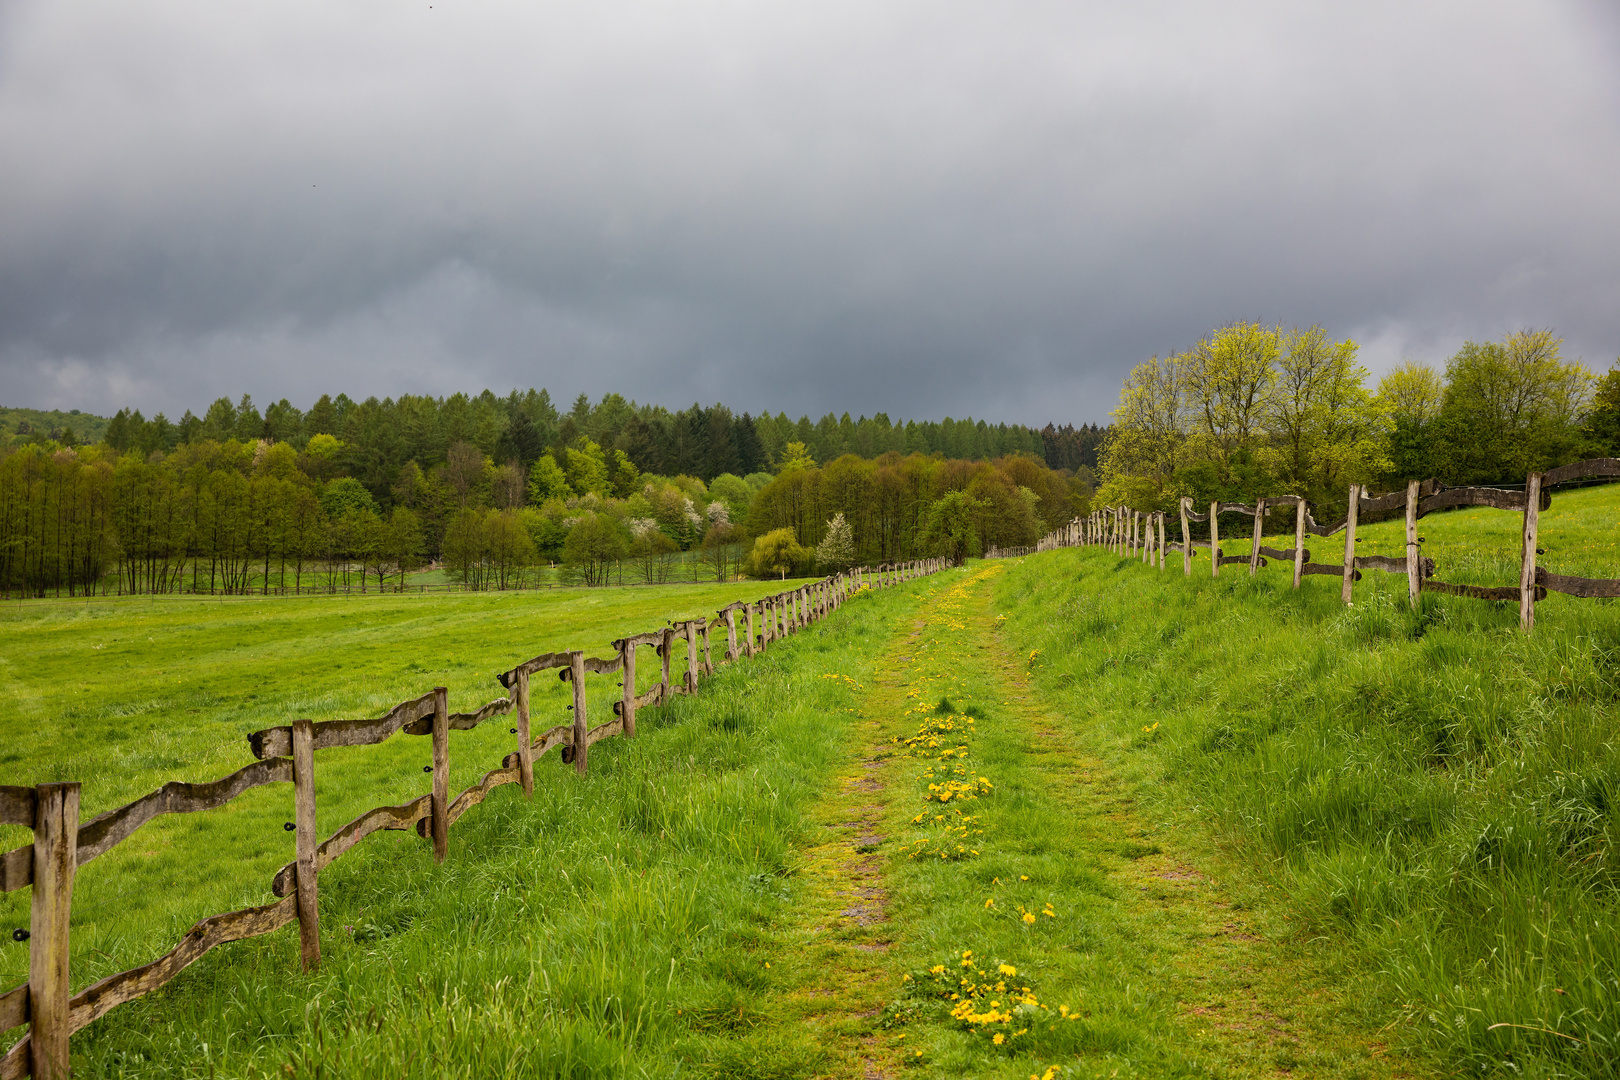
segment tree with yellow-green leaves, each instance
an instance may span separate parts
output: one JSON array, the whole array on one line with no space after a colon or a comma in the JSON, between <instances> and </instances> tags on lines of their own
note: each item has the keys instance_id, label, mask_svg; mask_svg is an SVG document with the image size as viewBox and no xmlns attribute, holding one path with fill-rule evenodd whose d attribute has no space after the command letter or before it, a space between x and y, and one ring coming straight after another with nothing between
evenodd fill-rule
<instances>
[{"instance_id":1,"label":"tree with yellow-green leaves","mask_svg":"<svg viewBox=\"0 0 1620 1080\"><path fill-rule=\"evenodd\" d=\"M784 580L786 573L801 565L809 558L810 552L798 543L793 529L786 527L773 530L757 538L751 553L755 573L763 574L775 572Z\"/></svg>"},{"instance_id":2,"label":"tree with yellow-green leaves","mask_svg":"<svg viewBox=\"0 0 1620 1080\"><path fill-rule=\"evenodd\" d=\"M1594 376L1582 363L1563 359L1560 339L1550 330L1519 330L1496 342L1467 342L1448 362L1443 376L1426 365L1409 362L1387 373L1372 393L1354 341L1336 341L1319 326L1286 329L1239 321L1219 328L1186 351L1140 363L1125 380L1102 460L1099 502L1171 510L1177 497L1247 501L1258 495L1300 494L1331 509L1343 504L1348 483L1394 486L1407 479L1434 476L1448 483L1504 482L1563 462L1607 452L1593 401Z\"/></svg>"}]
</instances>

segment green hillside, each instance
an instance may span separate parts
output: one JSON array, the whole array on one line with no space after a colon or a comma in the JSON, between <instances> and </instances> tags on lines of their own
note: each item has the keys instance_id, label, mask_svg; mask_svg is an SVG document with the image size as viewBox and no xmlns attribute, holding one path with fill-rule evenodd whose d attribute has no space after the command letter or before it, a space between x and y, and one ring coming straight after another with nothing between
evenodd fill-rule
<instances>
[{"instance_id":1,"label":"green hillside","mask_svg":"<svg viewBox=\"0 0 1620 1080\"><path fill-rule=\"evenodd\" d=\"M1538 605L1534 634L1519 632L1517 605L1425 593L1417 612L1407 605L1405 575L1368 572L1345 608L1337 579L1308 578L1296 592L1285 563L1251 576L1234 565L1212 580L1205 555L1184 578L1178 556L1162 571L1093 547L1016 560L997 589L1012 641L1027 655L1038 686L1072 720L1074 734L1134 783L1133 793L1149 816L1222 837L1240 879L1286 920L1294 937L1343 972L1336 989L1344 1013L1369 1016L1387 1041L1459 1072L1530 1076L1612 1076L1620 1037L1620 940L1614 843L1620 836L1620 753L1613 738L1620 636L1614 602L1553 595ZM1504 585L1517 583L1520 514L1473 509L1425 517L1418 529L1440 580ZM1615 535L1620 485L1555 493L1542 522L1540 563L1560 573L1620 577ZM1361 555L1400 555L1405 527L1399 520L1361 528ZM1314 559L1337 563L1343 556L1343 536L1310 539ZM1249 544L1235 521L1222 538L1228 554Z\"/></svg>"},{"instance_id":2,"label":"green hillside","mask_svg":"<svg viewBox=\"0 0 1620 1080\"><path fill-rule=\"evenodd\" d=\"M74 443L96 443L102 440L109 422L106 418L82 412L76 409L70 411L37 409L0 406L0 446L20 445L36 436L61 439L71 429Z\"/></svg>"}]
</instances>

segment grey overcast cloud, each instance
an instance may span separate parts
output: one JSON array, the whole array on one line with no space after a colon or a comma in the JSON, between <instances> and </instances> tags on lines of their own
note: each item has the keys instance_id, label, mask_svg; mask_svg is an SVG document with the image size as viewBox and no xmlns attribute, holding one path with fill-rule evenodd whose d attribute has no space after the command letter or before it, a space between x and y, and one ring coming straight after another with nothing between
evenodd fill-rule
<instances>
[{"instance_id":1,"label":"grey overcast cloud","mask_svg":"<svg viewBox=\"0 0 1620 1080\"><path fill-rule=\"evenodd\" d=\"M308 404L323 391L360 397L546 386L559 401L611 391L673 407L721 401L737 410L975 417L1023 423L1105 421L1128 368L1235 318L1320 325L1356 340L1375 375L1406 357L1440 363L1466 338L1489 339L1521 325L1552 326L1600 373L1620 351L1620 16L1614 3L1458 2L666 3L299 2L110 4L21 1L0 5L0 404L110 411L126 404L175 417L223 395Z\"/></svg>"}]
</instances>

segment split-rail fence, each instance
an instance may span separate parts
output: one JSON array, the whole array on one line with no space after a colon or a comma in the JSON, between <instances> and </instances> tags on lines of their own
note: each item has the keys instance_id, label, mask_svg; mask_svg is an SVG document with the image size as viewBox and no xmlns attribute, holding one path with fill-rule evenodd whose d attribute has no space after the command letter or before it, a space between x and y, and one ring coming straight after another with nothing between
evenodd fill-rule
<instances>
[{"instance_id":1,"label":"split-rail fence","mask_svg":"<svg viewBox=\"0 0 1620 1080\"><path fill-rule=\"evenodd\" d=\"M587 772L589 746L611 736L634 737L637 710L697 691L700 678L714 674L709 632L723 626L727 641L722 663L751 656L829 614L861 587L883 588L945 569L944 559L926 559L842 572L753 602L736 602L718 611L715 619L686 620L612 642L616 656L601 660L577 650L541 654L496 677L509 693L472 712L450 713L444 686L402 703L378 719L317 721L301 719L247 736L254 763L212 783L169 782L156 792L83 823L79 822L80 783L51 783L32 787L0 786L0 823L33 829L33 843L0 854L0 893L31 885L30 927L13 935L29 944L29 981L0 995L0 1033L27 1023L30 1030L0 1058L0 1080L69 1077L69 1037L115 1007L158 989L216 945L273 932L295 920L299 923L302 967L313 971L320 963L318 873L374 831L413 829L431 843L435 861L444 861L450 826L498 786L516 783L532 798L534 761L552 748L581 775ZM272 878L270 904L205 918L194 925L172 950L150 963L103 979L75 994L69 992L69 928L75 872L161 814L215 809L254 787L272 783L293 784L295 857ZM432 790L407 804L371 809L323 840L316 834L313 750L380 743L397 733L432 737ZM452 799L449 790L449 734L515 712L516 750L474 785ZM550 668L572 686L572 721L535 735L530 729L529 678ZM585 677L621 673L622 693L612 719L593 728L588 724ZM636 694L636 650L651 645L661 659L661 679L644 694ZM686 645L686 670L673 682L671 660L678 640Z\"/></svg>"},{"instance_id":2,"label":"split-rail fence","mask_svg":"<svg viewBox=\"0 0 1620 1080\"><path fill-rule=\"evenodd\" d=\"M1182 554L1184 573L1190 576L1196 550L1208 549L1212 576L1219 576L1221 565L1246 564L1252 577L1272 559L1292 564L1294 589L1310 574L1340 577L1342 602L1351 604L1354 584L1366 569L1407 575L1409 599L1415 607L1422 591L1519 604L1521 626L1527 633L1534 628L1535 606L1551 590L1582 598L1620 598L1620 580L1559 575L1537 565L1540 513L1551 506L1551 486L1583 479L1620 477L1620 460L1599 457L1528 475L1523 491L1486 487L1445 487L1434 480L1410 481L1404 490L1370 496L1362 485L1349 485L1346 518L1326 526L1315 523L1308 500L1293 495L1259 498L1252 504L1212 501L1206 513L1194 513L1190 497L1179 498L1180 543L1166 542L1166 511L1140 511L1124 505L1101 508L1046 535L1033 548L992 549L991 557L1008 557L1061 547L1097 545L1122 554L1135 555L1163 570L1168 552ZM1522 514L1521 569L1519 584L1494 587L1454 584L1433 580L1436 560L1422 556L1416 522L1433 511L1474 506L1488 507ZM1405 557L1356 556L1357 522L1367 515L1405 510ZM1231 513L1252 519L1252 537L1247 554L1226 555L1220 545L1219 517ZM1264 519L1276 508L1294 508L1294 543L1291 551L1262 546ZM1326 538L1344 532L1343 563L1315 563L1304 542L1307 534ZM1189 522L1209 522L1209 540L1193 539Z\"/></svg>"}]
</instances>

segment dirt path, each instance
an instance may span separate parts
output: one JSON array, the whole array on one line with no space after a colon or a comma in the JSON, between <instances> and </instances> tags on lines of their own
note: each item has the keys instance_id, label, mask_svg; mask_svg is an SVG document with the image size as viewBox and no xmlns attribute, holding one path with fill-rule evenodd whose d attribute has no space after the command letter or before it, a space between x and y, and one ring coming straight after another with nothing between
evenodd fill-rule
<instances>
[{"instance_id":1,"label":"dirt path","mask_svg":"<svg viewBox=\"0 0 1620 1080\"><path fill-rule=\"evenodd\" d=\"M828 1053L827 1076L873 1078L906 1075L1023 1075L1060 1065L1054 1076L1405 1076L1361 1025L1342 1016L1335 975L1316 962L1280 916L1265 914L1242 889L1224 884L1226 865L1204 836L1144 819L1129 786L1084 746L1084 726L1049 709L1030 685L1029 664L1000 637L991 594L999 563L968 574L944 574L924 585L921 605L884 646L873 684L861 688L847 771L817 808L804 858L793 962L800 970L787 1010ZM917 974L976 949L978 957L1006 957L1040 985L1041 1008L1065 998L1064 1015L1082 1021L1086 1035L1043 1034L1035 1023L1021 1048L949 1017L948 1005L917 996ZM962 713L971 766L995 793L924 802L945 767L897 744L946 705ZM914 860L931 822L964 812L983 837L938 863Z\"/></svg>"},{"instance_id":2,"label":"dirt path","mask_svg":"<svg viewBox=\"0 0 1620 1080\"><path fill-rule=\"evenodd\" d=\"M900 1055L873 1023L894 994L899 978L888 958L897 929L892 917L885 848L890 842L891 781L895 760L891 741L904 692L904 667L909 661L908 648L922 636L926 624L919 620L902 627L885 647L873 685L858 688L863 692L850 744L851 760L835 791L816 807L811 825L816 840L804 850L801 876L807 885L802 941L809 973L792 997L792 1012L810 1027L833 1060L828 1076L869 1079L895 1076Z\"/></svg>"}]
</instances>

